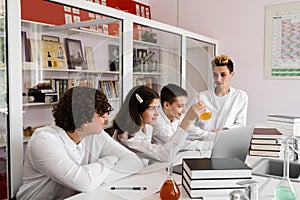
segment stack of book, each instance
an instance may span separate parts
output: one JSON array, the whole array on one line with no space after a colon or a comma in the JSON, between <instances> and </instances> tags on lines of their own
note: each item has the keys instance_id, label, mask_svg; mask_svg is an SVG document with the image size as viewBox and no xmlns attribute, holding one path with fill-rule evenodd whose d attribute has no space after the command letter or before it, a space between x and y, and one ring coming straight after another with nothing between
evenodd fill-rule
<instances>
[{"instance_id":1,"label":"stack of book","mask_svg":"<svg viewBox=\"0 0 300 200\"><path fill-rule=\"evenodd\" d=\"M267 125L270 127L274 127L276 128L285 135L287 135L292 136L292 135L296 136L300 136L300 117L285 115L268 115L267 118Z\"/></svg>"},{"instance_id":2,"label":"stack of book","mask_svg":"<svg viewBox=\"0 0 300 200\"><path fill-rule=\"evenodd\" d=\"M252 179L252 169L248 167L245 163L237 158L191 158L187 159L183 159L183 165L182 180L183 186L191 198L200 198L204 196L228 195L234 190L240 190L244 191L245 187L238 184L238 182Z\"/></svg>"},{"instance_id":3,"label":"stack of book","mask_svg":"<svg viewBox=\"0 0 300 200\"><path fill-rule=\"evenodd\" d=\"M255 128L253 134L251 141L251 147L250 145L249 155L253 156L270 157L281 157L282 153L282 148L280 142L283 138L281 137L283 137L282 133L275 128Z\"/></svg>"}]
</instances>

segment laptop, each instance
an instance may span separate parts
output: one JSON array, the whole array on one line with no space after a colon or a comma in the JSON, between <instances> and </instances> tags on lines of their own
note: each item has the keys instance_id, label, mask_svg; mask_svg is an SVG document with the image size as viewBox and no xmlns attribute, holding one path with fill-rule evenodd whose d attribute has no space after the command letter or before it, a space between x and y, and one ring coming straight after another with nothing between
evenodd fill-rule
<instances>
[{"instance_id":1,"label":"laptop","mask_svg":"<svg viewBox=\"0 0 300 200\"><path fill-rule=\"evenodd\" d=\"M229 158L236 157L243 161L245 161L247 156L252 137L254 128L254 125L247 125L249 126L244 126L222 131L217 133L212 151L211 157L216 158Z\"/></svg>"},{"instance_id":2,"label":"laptop","mask_svg":"<svg viewBox=\"0 0 300 200\"><path fill-rule=\"evenodd\" d=\"M236 157L245 162L249 149L251 141L254 128L254 125L247 125L249 126L245 126L234 128L229 129L218 132L215 138L214 144L211 155L212 158L231 158ZM182 174L182 164L173 167L173 172L178 174Z\"/></svg>"}]
</instances>

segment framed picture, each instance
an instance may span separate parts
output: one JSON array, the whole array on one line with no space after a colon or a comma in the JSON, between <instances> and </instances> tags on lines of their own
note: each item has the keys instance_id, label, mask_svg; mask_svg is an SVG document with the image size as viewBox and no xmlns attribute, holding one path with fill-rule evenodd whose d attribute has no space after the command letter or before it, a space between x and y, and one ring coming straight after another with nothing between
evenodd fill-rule
<instances>
[{"instance_id":1,"label":"framed picture","mask_svg":"<svg viewBox=\"0 0 300 200\"><path fill-rule=\"evenodd\" d=\"M59 37L55 36L45 35L43 35L41 36L43 41L44 41L59 42L60 42L60 41Z\"/></svg>"},{"instance_id":2,"label":"framed picture","mask_svg":"<svg viewBox=\"0 0 300 200\"><path fill-rule=\"evenodd\" d=\"M46 41L42 41L42 66L45 68L55 68L66 69L67 67L67 61L66 52L64 46L64 44L59 42Z\"/></svg>"},{"instance_id":3,"label":"framed picture","mask_svg":"<svg viewBox=\"0 0 300 200\"><path fill-rule=\"evenodd\" d=\"M29 45L26 33L25 31L21 31L22 48L22 61L29 62L30 62L30 58Z\"/></svg>"},{"instance_id":4,"label":"framed picture","mask_svg":"<svg viewBox=\"0 0 300 200\"><path fill-rule=\"evenodd\" d=\"M85 54L85 58L88 71L89 70L96 70L95 62L94 57L93 51L93 47L89 46L85 46L84 48Z\"/></svg>"},{"instance_id":5,"label":"framed picture","mask_svg":"<svg viewBox=\"0 0 300 200\"><path fill-rule=\"evenodd\" d=\"M81 41L79 40L71 39L67 38L65 39L66 49L66 53L68 65L70 69L83 69L84 60L82 46Z\"/></svg>"},{"instance_id":6,"label":"framed picture","mask_svg":"<svg viewBox=\"0 0 300 200\"><path fill-rule=\"evenodd\" d=\"M119 71L120 56L120 52L119 47L118 45L109 45L109 65L110 71Z\"/></svg>"}]
</instances>

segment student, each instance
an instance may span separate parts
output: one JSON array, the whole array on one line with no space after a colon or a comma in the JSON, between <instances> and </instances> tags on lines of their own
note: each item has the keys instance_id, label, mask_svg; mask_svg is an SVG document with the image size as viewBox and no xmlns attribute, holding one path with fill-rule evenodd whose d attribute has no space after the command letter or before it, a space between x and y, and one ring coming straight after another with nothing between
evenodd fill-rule
<instances>
[{"instance_id":1,"label":"student","mask_svg":"<svg viewBox=\"0 0 300 200\"><path fill-rule=\"evenodd\" d=\"M104 123L108 117L108 113L113 110L105 95L99 91L95 89L84 87L75 87L68 90L53 108L53 115L55 124L43 127L36 130L28 143L25 159L24 168L23 184L17 193L17 199L63 199L79 192L88 192L95 189L105 182L121 178L137 172L142 169L143 165L139 158L133 153L114 140L103 129Z\"/></svg>"},{"instance_id":2,"label":"student","mask_svg":"<svg viewBox=\"0 0 300 200\"><path fill-rule=\"evenodd\" d=\"M180 87L174 84L167 84L161 89L160 98L160 102L161 106L159 110L160 114L157 121L153 126L153 140L155 143L162 144L168 142L177 129L180 124L181 118L185 114L188 95L187 91Z\"/></svg>"},{"instance_id":3,"label":"student","mask_svg":"<svg viewBox=\"0 0 300 200\"><path fill-rule=\"evenodd\" d=\"M215 86L213 91L207 90L199 93L199 97L198 100L202 100L205 104L208 109L212 112L212 117L208 120L197 120L195 125L206 131L211 131L216 132L223 129L228 129L234 127L242 126L246 125L247 112L248 102L248 97L246 93L242 90L231 87L230 84L231 78L235 75L233 61L226 55L221 55L215 57L212 61L212 65L213 75Z\"/></svg>"},{"instance_id":4,"label":"student","mask_svg":"<svg viewBox=\"0 0 300 200\"><path fill-rule=\"evenodd\" d=\"M186 107L188 96L188 94L186 90L175 84L167 84L161 89L160 98L161 107L159 111L160 111L160 115L158 117L157 122L153 126L153 136L152 141L157 144L162 144L167 143L176 131L186 111ZM182 146L181 150L203 150L203 157L206 151L211 151L212 141L186 140ZM202 107L205 108L205 106Z\"/></svg>"},{"instance_id":5,"label":"student","mask_svg":"<svg viewBox=\"0 0 300 200\"><path fill-rule=\"evenodd\" d=\"M187 131L190 125L203 110L202 103L197 103L192 105L181 122L178 128L169 141L163 145L156 144L152 143L152 134L153 128L151 125L155 123L159 115L160 100L157 92L152 89L145 86L137 86L132 88L128 94L123 105L114 120L113 125L115 129L114 138L127 147L138 154L142 158L147 158L145 164L147 164L148 159L159 161L168 161L169 155L170 153L175 154L180 149L188 135Z\"/></svg>"}]
</instances>

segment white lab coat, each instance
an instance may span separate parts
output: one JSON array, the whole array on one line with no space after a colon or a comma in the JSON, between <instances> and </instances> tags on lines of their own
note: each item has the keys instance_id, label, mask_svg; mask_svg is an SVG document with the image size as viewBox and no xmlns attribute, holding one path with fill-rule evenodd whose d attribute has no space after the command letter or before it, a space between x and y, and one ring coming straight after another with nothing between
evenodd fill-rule
<instances>
[{"instance_id":1,"label":"white lab coat","mask_svg":"<svg viewBox=\"0 0 300 200\"><path fill-rule=\"evenodd\" d=\"M28 143L25 159L24 168L23 184L17 193L17 199L63 199L79 192L87 192L95 189L105 182L124 177L137 172L142 169L143 165L139 158L133 153L115 141L105 132L88 136L82 139L78 145L73 142L64 130L54 125L50 125L36 130L32 136Z\"/></svg>"},{"instance_id":2,"label":"white lab coat","mask_svg":"<svg viewBox=\"0 0 300 200\"><path fill-rule=\"evenodd\" d=\"M207 90L199 93L199 99L204 101L206 106L212 113L212 118L208 120L204 120L196 119L195 125L205 131L210 131L215 128L220 129L227 128L231 128L246 125L247 114L248 102L248 95L243 90L237 89L230 87L230 92L224 96L220 97L216 96L214 92Z\"/></svg>"},{"instance_id":3,"label":"white lab coat","mask_svg":"<svg viewBox=\"0 0 300 200\"><path fill-rule=\"evenodd\" d=\"M167 143L176 131L179 126L181 122L182 121L175 118L172 122L168 119L162 108L160 110L160 114L158 118L156 123L153 126L153 138L152 136L153 143L159 144L163 144ZM208 138L203 137L200 142L200 140L190 140L191 138L190 136L188 141L188 139L186 139L180 150L182 151L189 150L199 150L201 154L201 157L208 157L210 154L211 149L213 144L214 138L215 137L206 137Z\"/></svg>"},{"instance_id":4,"label":"white lab coat","mask_svg":"<svg viewBox=\"0 0 300 200\"><path fill-rule=\"evenodd\" d=\"M139 156L142 158L150 159L148 160L153 161L161 161L165 162L169 160L169 156L171 152L173 157L179 150L183 144L188 135L188 133L181 128L179 126L178 128L168 142L164 144L156 144L152 143L152 134L153 128L150 124L146 124L143 131L141 129L137 132L133 134L134 136L129 139L125 139L128 137L122 137L120 143L127 147L133 151ZM116 139L116 132L113 137ZM145 160L143 160L145 164ZM123 133L126 134L128 133Z\"/></svg>"}]
</instances>

